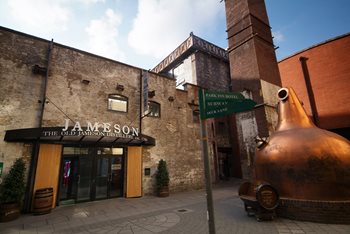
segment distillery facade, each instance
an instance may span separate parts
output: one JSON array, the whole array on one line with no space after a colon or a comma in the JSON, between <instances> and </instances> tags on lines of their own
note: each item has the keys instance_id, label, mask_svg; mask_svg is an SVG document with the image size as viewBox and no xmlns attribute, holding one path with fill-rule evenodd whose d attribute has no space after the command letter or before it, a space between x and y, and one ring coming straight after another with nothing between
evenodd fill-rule
<instances>
[{"instance_id":1,"label":"distillery facade","mask_svg":"<svg viewBox=\"0 0 350 234\"><path fill-rule=\"evenodd\" d=\"M124 64L56 43L1 27L0 32L1 49L0 78L2 84L1 93L1 138L0 157L5 175L15 159L21 157L25 159L27 167L27 189L25 199L25 210L30 211L35 191L42 188L53 188L54 206L63 204L118 197L137 197L155 193L155 175L158 162L161 158L167 162L170 176L170 191L178 191L202 188L204 183L204 173L201 153L198 108L198 86L185 84L183 91L176 89L176 80L171 77Z\"/></svg>"}]
</instances>

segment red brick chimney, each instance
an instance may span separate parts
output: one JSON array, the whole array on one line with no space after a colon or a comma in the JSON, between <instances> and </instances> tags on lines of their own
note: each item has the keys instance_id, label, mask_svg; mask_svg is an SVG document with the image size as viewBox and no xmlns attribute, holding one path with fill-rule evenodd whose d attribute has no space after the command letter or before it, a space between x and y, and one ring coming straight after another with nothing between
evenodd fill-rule
<instances>
[{"instance_id":1,"label":"red brick chimney","mask_svg":"<svg viewBox=\"0 0 350 234\"><path fill-rule=\"evenodd\" d=\"M228 50L229 56L232 91L241 92L247 97L251 98L259 104L267 103L253 111L235 115L232 122L232 133L239 147L234 153L234 166L236 170L241 166L243 177L247 178L251 177L251 166L254 160L255 148L255 144L254 140L255 136L266 137L270 135L274 130L277 114L274 108L277 102L276 93L281 85L281 81L278 68L272 36L264 0L225 0L228 41Z\"/></svg>"}]
</instances>

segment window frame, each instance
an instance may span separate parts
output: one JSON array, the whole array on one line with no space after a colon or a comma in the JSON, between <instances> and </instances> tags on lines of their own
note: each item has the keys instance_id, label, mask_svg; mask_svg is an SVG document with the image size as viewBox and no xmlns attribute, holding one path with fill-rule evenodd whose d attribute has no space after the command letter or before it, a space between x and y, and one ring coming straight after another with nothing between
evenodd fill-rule
<instances>
[{"instance_id":1,"label":"window frame","mask_svg":"<svg viewBox=\"0 0 350 234\"><path fill-rule=\"evenodd\" d=\"M199 109L194 109L196 110L192 110L192 122L195 123L200 123L200 113Z\"/></svg>"},{"instance_id":2,"label":"window frame","mask_svg":"<svg viewBox=\"0 0 350 234\"><path fill-rule=\"evenodd\" d=\"M128 108L129 102L128 97L124 96L125 95L115 94L109 94L107 100L107 109L108 111L112 111L122 113L128 113L128 109L130 108ZM126 103L126 108L125 112L124 110L118 110L110 108L111 107L110 102L110 100L114 100L125 101Z\"/></svg>"},{"instance_id":3,"label":"window frame","mask_svg":"<svg viewBox=\"0 0 350 234\"><path fill-rule=\"evenodd\" d=\"M161 118L161 104L157 102L153 101L148 101L148 107L149 113L146 115L149 117L157 118ZM153 115L150 113L153 113L149 110L151 110L150 106L151 102L152 104L157 106L159 111L158 112L158 116Z\"/></svg>"}]
</instances>

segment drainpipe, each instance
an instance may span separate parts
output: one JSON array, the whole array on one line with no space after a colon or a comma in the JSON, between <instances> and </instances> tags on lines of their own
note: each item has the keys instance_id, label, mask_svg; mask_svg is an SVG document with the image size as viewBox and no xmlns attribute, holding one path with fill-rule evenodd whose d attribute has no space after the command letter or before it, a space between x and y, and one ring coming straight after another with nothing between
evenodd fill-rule
<instances>
[{"instance_id":1,"label":"drainpipe","mask_svg":"<svg viewBox=\"0 0 350 234\"><path fill-rule=\"evenodd\" d=\"M31 212L31 207L32 203L35 178L37 164L38 160L39 150L39 139L38 139L34 142L33 146L32 157L30 166L29 170L29 174L27 183L26 194L24 202L24 212L29 213L27 212ZM40 129L42 127L42 123L45 105L46 103L46 98L47 84L49 73L49 67L51 59L51 54L53 46L53 39L52 39L49 45L47 56L46 73L44 82L44 86L43 95L41 99L41 111L38 125Z\"/></svg>"},{"instance_id":2,"label":"drainpipe","mask_svg":"<svg viewBox=\"0 0 350 234\"><path fill-rule=\"evenodd\" d=\"M315 125L318 126L319 126L319 118L316 105L315 99L312 87L308 69L307 64L307 62L308 58L301 56L299 59L302 69L306 87L307 89L308 96L312 114L312 118Z\"/></svg>"},{"instance_id":3,"label":"drainpipe","mask_svg":"<svg viewBox=\"0 0 350 234\"><path fill-rule=\"evenodd\" d=\"M143 72L141 68L140 70L140 108L139 112L140 110L139 121L139 130L141 135L142 131L142 117L143 119L142 115L143 115L142 111L143 107L142 109L143 103Z\"/></svg>"},{"instance_id":4,"label":"drainpipe","mask_svg":"<svg viewBox=\"0 0 350 234\"><path fill-rule=\"evenodd\" d=\"M47 60L46 74L44 82L44 88L42 100L42 104L41 113L39 121L39 128L43 127L42 126L42 123L43 117L46 101L47 84L49 73L49 67L51 58L51 54L53 46L53 38L50 43L48 51Z\"/></svg>"}]
</instances>

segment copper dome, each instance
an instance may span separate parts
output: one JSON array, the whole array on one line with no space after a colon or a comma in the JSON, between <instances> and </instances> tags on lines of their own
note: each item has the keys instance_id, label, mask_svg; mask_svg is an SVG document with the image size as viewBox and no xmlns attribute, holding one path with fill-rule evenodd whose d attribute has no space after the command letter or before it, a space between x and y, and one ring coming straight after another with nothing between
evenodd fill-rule
<instances>
[{"instance_id":1,"label":"copper dome","mask_svg":"<svg viewBox=\"0 0 350 234\"><path fill-rule=\"evenodd\" d=\"M350 200L350 142L346 139L334 133L316 127L308 117L306 113L292 88L283 88L278 91L279 103L279 118L278 125L276 130L265 144L259 146L256 151L255 170L256 183L263 182L268 182L277 189L281 197L298 199L319 200L332 200L336 201L345 200Z\"/></svg>"}]
</instances>

